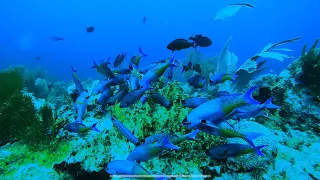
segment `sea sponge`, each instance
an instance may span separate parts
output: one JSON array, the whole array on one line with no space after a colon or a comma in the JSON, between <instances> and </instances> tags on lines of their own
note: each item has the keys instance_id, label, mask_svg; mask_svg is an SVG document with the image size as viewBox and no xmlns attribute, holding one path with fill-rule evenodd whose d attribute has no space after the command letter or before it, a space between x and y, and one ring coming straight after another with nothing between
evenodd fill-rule
<instances>
[{"instance_id":1,"label":"sea sponge","mask_svg":"<svg viewBox=\"0 0 320 180\"><path fill-rule=\"evenodd\" d=\"M38 78L37 80L36 78L35 85L35 95L39 98L46 98L48 96L49 92L48 84L47 83L45 79Z\"/></svg>"}]
</instances>

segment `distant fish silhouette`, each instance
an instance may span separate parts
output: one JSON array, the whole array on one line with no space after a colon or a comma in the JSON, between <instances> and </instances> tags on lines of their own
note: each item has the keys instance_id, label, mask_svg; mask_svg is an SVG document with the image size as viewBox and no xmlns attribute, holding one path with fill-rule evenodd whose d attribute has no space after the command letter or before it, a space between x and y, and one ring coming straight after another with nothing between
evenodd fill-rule
<instances>
[{"instance_id":1,"label":"distant fish silhouette","mask_svg":"<svg viewBox=\"0 0 320 180\"><path fill-rule=\"evenodd\" d=\"M39 55L38 57L37 55L36 60L40 60L41 59Z\"/></svg>"},{"instance_id":2,"label":"distant fish silhouette","mask_svg":"<svg viewBox=\"0 0 320 180\"><path fill-rule=\"evenodd\" d=\"M143 24L147 23L146 22L146 16L144 16L143 19Z\"/></svg>"},{"instance_id":3,"label":"distant fish silhouette","mask_svg":"<svg viewBox=\"0 0 320 180\"><path fill-rule=\"evenodd\" d=\"M55 36L51 36L50 38L49 36L49 40L56 41L63 41L64 39L65 38Z\"/></svg>"},{"instance_id":4,"label":"distant fish silhouette","mask_svg":"<svg viewBox=\"0 0 320 180\"><path fill-rule=\"evenodd\" d=\"M92 26L86 28L87 33L91 33L96 29Z\"/></svg>"}]
</instances>

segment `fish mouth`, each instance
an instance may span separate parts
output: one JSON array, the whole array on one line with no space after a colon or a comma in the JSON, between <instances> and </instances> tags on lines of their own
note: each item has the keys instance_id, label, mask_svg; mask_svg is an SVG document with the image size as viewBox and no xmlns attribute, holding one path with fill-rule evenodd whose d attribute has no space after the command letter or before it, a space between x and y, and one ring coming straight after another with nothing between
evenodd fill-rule
<instances>
[{"instance_id":1,"label":"fish mouth","mask_svg":"<svg viewBox=\"0 0 320 180\"><path fill-rule=\"evenodd\" d=\"M188 121L186 117L182 122L183 125L186 126L191 125L191 122Z\"/></svg>"}]
</instances>

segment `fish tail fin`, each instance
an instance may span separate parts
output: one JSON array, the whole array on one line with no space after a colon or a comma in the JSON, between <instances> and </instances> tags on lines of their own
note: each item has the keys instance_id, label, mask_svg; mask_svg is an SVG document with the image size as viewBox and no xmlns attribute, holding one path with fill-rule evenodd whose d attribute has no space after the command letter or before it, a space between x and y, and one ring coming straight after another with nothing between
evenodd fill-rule
<instances>
[{"instance_id":1,"label":"fish tail fin","mask_svg":"<svg viewBox=\"0 0 320 180\"><path fill-rule=\"evenodd\" d=\"M111 61L111 57L109 57L106 62L107 64L111 64L110 59Z\"/></svg>"},{"instance_id":2,"label":"fish tail fin","mask_svg":"<svg viewBox=\"0 0 320 180\"><path fill-rule=\"evenodd\" d=\"M149 56L147 54L143 53L142 49L141 48L140 46L139 49L139 54L143 55L141 56L144 57Z\"/></svg>"},{"instance_id":3,"label":"fish tail fin","mask_svg":"<svg viewBox=\"0 0 320 180\"><path fill-rule=\"evenodd\" d=\"M182 65L184 66L182 67L180 75L182 75L185 70L186 66Z\"/></svg>"},{"instance_id":4,"label":"fish tail fin","mask_svg":"<svg viewBox=\"0 0 320 180\"><path fill-rule=\"evenodd\" d=\"M246 103L251 104L261 104L259 101L255 100L252 96L252 94L257 87L258 86L253 86L255 87L251 87L243 96L244 99Z\"/></svg>"},{"instance_id":5,"label":"fish tail fin","mask_svg":"<svg viewBox=\"0 0 320 180\"><path fill-rule=\"evenodd\" d=\"M254 142L253 144L253 140L263 135L264 135L264 134L252 132L244 134L244 139L247 143L253 147L255 147Z\"/></svg>"},{"instance_id":6,"label":"fish tail fin","mask_svg":"<svg viewBox=\"0 0 320 180\"><path fill-rule=\"evenodd\" d=\"M168 149L179 150L180 148L180 147L173 144L169 141L169 137L167 137L169 136L165 137L161 143L161 146L164 148Z\"/></svg>"},{"instance_id":7,"label":"fish tail fin","mask_svg":"<svg viewBox=\"0 0 320 180\"><path fill-rule=\"evenodd\" d=\"M91 127L90 125L90 129L97 132L102 132L100 130L96 128L96 126L98 122L96 123L94 123Z\"/></svg>"},{"instance_id":8,"label":"fish tail fin","mask_svg":"<svg viewBox=\"0 0 320 180\"><path fill-rule=\"evenodd\" d=\"M73 72L76 72L76 69L71 65L70 65Z\"/></svg>"},{"instance_id":9,"label":"fish tail fin","mask_svg":"<svg viewBox=\"0 0 320 180\"><path fill-rule=\"evenodd\" d=\"M175 60L175 56L173 55L169 61L169 63L171 68L174 67L178 67L178 66L174 64Z\"/></svg>"},{"instance_id":10,"label":"fish tail fin","mask_svg":"<svg viewBox=\"0 0 320 180\"><path fill-rule=\"evenodd\" d=\"M231 77L231 81L234 83L236 83L236 78L240 75L232 75Z\"/></svg>"},{"instance_id":11,"label":"fish tail fin","mask_svg":"<svg viewBox=\"0 0 320 180\"><path fill-rule=\"evenodd\" d=\"M196 129L198 130L194 130L190 133L186 135L188 136L186 136L188 140L195 140L195 139L197 135L200 131L201 130Z\"/></svg>"},{"instance_id":12,"label":"fish tail fin","mask_svg":"<svg viewBox=\"0 0 320 180\"><path fill-rule=\"evenodd\" d=\"M281 107L276 105L275 106L272 102L272 99L275 97L272 97L268 99L263 105L265 107L271 109L276 109Z\"/></svg>"},{"instance_id":13,"label":"fish tail fin","mask_svg":"<svg viewBox=\"0 0 320 180\"><path fill-rule=\"evenodd\" d=\"M94 59L93 58L93 63L94 63L92 67L90 68L97 68L98 66Z\"/></svg>"},{"instance_id":14,"label":"fish tail fin","mask_svg":"<svg viewBox=\"0 0 320 180\"><path fill-rule=\"evenodd\" d=\"M146 81L142 88L147 89L145 90L150 90L154 88L150 86L150 81Z\"/></svg>"},{"instance_id":15,"label":"fish tail fin","mask_svg":"<svg viewBox=\"0 0 320 180\"><path fill-rule=\"evenodd\" d=\"M263 145L255 147L255 153L260 156L264 156L264 155L261 151L261 149L267 146L268 145Z\"/></svg>"},{"instance_id":16,"label":"fish tail fin","mask_svg":"<svg viewBox=\"0 0 320 180\"><path fill-rule=\"evenodd\" d=\"M140 99L143 105L144 104L147 102L148 98L148 97L144 95L144 97L143 95Z\"/></svg>"}]
</instances>

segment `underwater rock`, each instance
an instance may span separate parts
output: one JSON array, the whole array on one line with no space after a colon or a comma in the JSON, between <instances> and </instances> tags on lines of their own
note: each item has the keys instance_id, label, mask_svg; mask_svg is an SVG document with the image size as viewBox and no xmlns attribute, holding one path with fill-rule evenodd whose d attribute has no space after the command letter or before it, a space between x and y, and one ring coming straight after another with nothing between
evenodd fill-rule
<instances>
[{"instance_id":1,"label":"underwater rock","mask_svg":"<svg viewBox=\"0 0 320 180\"><path fill-rule=\"evenodd\" d=\"M35 94L38 98L42 98L44 99L48 96L49 92L49 90L47 82L45 79L37 78L39 79L36 79L34 87Z\"/></svg>"},{"instance_id":2,"label":"underwater rock","mask_svg":"<svg viewBox=\"0 0 320 180\"><path fill-rule=\"evenodd\" d=\"M255 154L248 154L238 157L228 158L227 163L227 168L231 171L242 171L246 172L258 169L263 170L267 169L267 168L274 160L277 153L277 147L279 143L277 139L271 130L264 126L258 123L250 121L244 121L244 120L234 125L235 129L242 133L249 132L254 132L264 134L253 141L256 146L264 145L268 145L260 151L265 155L262 157ZM245 140L232 138L233 139L227 139L227 143L233 143L246 144Z\"/></svg>"}]
</instances>

